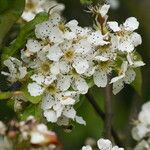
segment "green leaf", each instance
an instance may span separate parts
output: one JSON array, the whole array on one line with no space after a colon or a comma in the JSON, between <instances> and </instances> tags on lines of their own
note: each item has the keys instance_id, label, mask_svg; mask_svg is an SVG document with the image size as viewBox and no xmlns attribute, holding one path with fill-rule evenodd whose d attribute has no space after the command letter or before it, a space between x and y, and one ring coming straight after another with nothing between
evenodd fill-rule
<instances>
[{"instance_id":1,"label":"green leaf","mask_svg":"<svg viewBox=\"0 0 150 150\"><path fill-rule=\"evenodd\" d=\"M42 99L42 95L38 96L31 96L27 89L27 86L23 86L25 87L22 87L21 91L23 92L23 96L30 102L34 104L38 104L41 100Z\"/></svg>"},{"instance_id":2,"label":"green leaf","mask_svg":"<svg viewBox=\"0 0 150 150\"><path fill-rule=\"evenodd\" d=\"M32 115L33 116L39 121L40 121L42 115L42 111L40 105L41 104L35 104L37 105L31 104L25 108L23 112L23 113L20 114L21 121L22 120L26 120L28 117Z\"/></svg>"},{"instance_id":3,"label":"green leaf","mask_svg":"<svg viewBox=\"0 0 150 150\"><path fill-rule=\"evenodd\" d=\"M14 23L18 20L22 13L24 9L25 4L25 0L0 0L0 30L1 28L0 37L0 48L2 47L2 43L6 35Z\"/></svg>"},{"instance_id":4,"label":"green leaf","mask_svg":"<svg viewBox=\"0 0 150 150\"><path fill-rule=\"evenodd\" d=\"M92 0L80 0L81 4L91 4L92 2Z\"/></svg>"},{"instance_id":5,"label":"green leaf","mask_svg":"<svg viewBox=\"0 0 150 150\"><path fill-rule=\"evenodd\" d=\"M0 92L0 100L3 100L8 99L12 97L12 92Z\"/></svg>"},{"instance_id":6,"label":"green leaf","mask_svg":"<svg viewBox=\"0 0 150 150\"><path fill-rule=\"evenodd\" d=\"M5 47L3 50L2 59L1 57L2 62L10 56L13 56L15 54L24 47L25 44L27 39L32 35L34 34L34 30L36 25L45 21L48 20L49 15L48 14L48 13L43 12L38 14L37 15L32 21L31 21L25 24L22 28L19 34L16 39L9 47Z\"/></svg>"},{"instance_id":7,"label":"green leaf","mask_svg":"<svg viewBox=\"0 0 150 150\"><path fill-rule=\"evenodd\" d=\"M131 85L140 96L142 96L142 76L141 69L140 68L136 68L135 70L136 74L136 78L135 79L132 83Z\"/></svg>"}]
</instances>

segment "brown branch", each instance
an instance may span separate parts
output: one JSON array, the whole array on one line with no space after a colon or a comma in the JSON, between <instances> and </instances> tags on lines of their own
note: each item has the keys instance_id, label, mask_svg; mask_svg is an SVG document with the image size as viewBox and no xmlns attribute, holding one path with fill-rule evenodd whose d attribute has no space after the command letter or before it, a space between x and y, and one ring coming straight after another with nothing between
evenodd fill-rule
<instances>
[{"instance_id":1,"label":"brown branch","mask_svg":"<svg viewBox=\"0 0 150 150\"><path fill-rule=\"evenodd\" d=\"M89 94L91 93L88 93L85 95L90 104L91 104L96 112L100 117L104 122L105 120L105 114L98 105L92 95ZM120 139L118 135L113 128L112 126L111 131L111 133L114 139L115 143L119 146L124 146L124 145Z\"/></svg>"},{"instance_id":2,"label":"brown branch","mask_svg":"<svg viewBox=\"0 0 150 150\"><path fill-rule=\"evenodd\" d=\"M105 89L105 134L106 138L110 139L110 141L112 136L111 135L112 121L112 89L110 84L107 84L106 88ZM109 77L108 78L109 80Z\"/></svg>"}]
</instances>

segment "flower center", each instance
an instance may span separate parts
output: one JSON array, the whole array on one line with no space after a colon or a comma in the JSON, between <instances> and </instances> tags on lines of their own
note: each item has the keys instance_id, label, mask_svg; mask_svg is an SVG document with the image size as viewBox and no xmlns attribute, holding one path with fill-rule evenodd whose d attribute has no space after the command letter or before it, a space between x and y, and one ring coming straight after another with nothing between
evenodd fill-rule
<instances>
[{"instance_id":1,"label":"flower center","mask_svg":"<svg viewBox=\"0 0 150 150\"><path fill-rule=\"evenodd\" d=\"M57 92L57 89L55 84L52 84L48 86L47 89L48 92L53 95Z\"/></svg>"},{"instance_id":2,"label":"flower center","mask_svg":"<svg viewBox=\"0 0 150 150\"><path fill-rule=\"evenodd\" d=\"M61 23L60 23L58 27L59 27L59 29L63 32L65 32L65 26L63 22Z\"/></svg>"},{"instance_id":3,"label":"flower center","mask_svg":"<svg viewBox=\"0 0 150 150\"><path fill-rule=\"evenodd\" d=\"M67 51L66 49L64 56L67 61L72 61L74 57L74 50L72 49L68 49Z\"/></svg>"},{"instance_id":4,"label":"flower center","mask_svg":"<svg viewBox=\"0 0 150 150\"><path fill-rule=\"evenodd\" d=\"M43 62L40 67L41 72L44 74L46 74L50 72L50 62L46 61L47 62Z\"/></svg>"},{"instance_id":5,"label":"flower center","mask_svg":"<svg viewBox=\"0 0 150 150\"><path fill-rule=\"evenodd\" d=\"M29 10L33 10L37 7L37 3L32 2L32 0L29 0L27 4L26 5L26 9Z\"/></svg>"}]
</instances>

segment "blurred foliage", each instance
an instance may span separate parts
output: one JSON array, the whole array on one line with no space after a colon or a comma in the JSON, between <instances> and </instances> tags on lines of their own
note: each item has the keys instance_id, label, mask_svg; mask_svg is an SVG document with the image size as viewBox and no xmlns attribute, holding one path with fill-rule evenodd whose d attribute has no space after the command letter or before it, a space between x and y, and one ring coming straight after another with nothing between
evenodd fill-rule
<instances>
[{"instance_id":1,"label":"blurred foliage","mask_svg":"<svg viewBox=\"0 0 150 150\"><path fill-rule=\"evenodd\" d=\"M0 29L2 29L0 33L0 48L1 48L3 40L5 37L7 33L16 21L18 20L22 13L24 9L25 1L26 0L7 0L3 1L5 0L0 0Z\"/></svg>"}]
</instances>

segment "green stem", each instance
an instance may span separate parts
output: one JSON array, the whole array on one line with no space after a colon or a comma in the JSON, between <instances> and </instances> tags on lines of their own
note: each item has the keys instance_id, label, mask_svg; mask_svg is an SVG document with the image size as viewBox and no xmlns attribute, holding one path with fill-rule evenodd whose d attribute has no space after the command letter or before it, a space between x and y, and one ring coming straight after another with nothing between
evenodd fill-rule
<instances>
[{"instance_id":1,"label":"green stem","mask_svg":"<svg viewBox=\"0 0 150 150\"><path fill-rule=\"evenodd\" d=\"M0 92L0 100L3 100L11 98L13 94L11 93L13 92Z\"/></svg>"}]
</instances>

